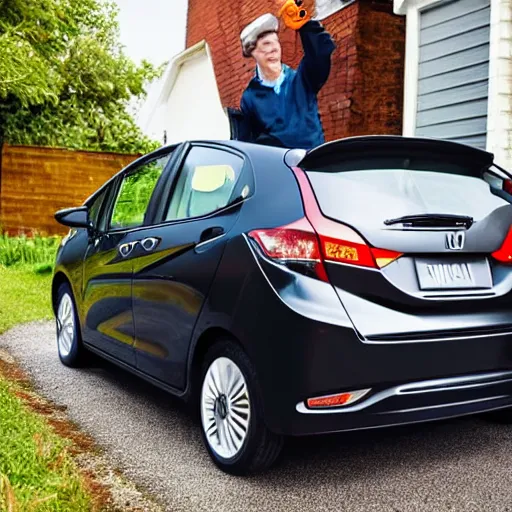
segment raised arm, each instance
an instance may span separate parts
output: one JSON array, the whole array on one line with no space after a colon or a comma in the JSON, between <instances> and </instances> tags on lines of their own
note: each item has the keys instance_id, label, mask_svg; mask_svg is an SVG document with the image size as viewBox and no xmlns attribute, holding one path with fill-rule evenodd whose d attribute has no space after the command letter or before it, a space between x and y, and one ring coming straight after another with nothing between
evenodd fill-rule
<instances>
[{"instance_id":1,"label":"raised arm","mask_svg":"<svg viewBox=\"0 0 512 512\"><path fill-rule=\"evenodd\" d=\"M279 15L283 20L286 26L291 29L300 33L302 43L304 52L304 56L299 67L298 71L301 75L307 87L314 93L318 93L329 77L331 66L331 56L335 48L335 45L330 35L318 21L311 19L311 14L304 6L303 0L285 0L279 11ZM279 3L282 0L274 0Z\"/></svg>"},{"instance_id":2,"label":"raised arm","mask_svg":"<svg viewBox=\"0 0 512 512\"><path fill-rule=\"evenodd\" d=\"M310 20L299 29L299 31L304 51L304 56L300 64L298 71L302 76L305 82L314 93L318 93L328 79L331 68L331 55L335 49L335 45L330 35L318 21L314 20Z\"/></svg>"}]
</instances>

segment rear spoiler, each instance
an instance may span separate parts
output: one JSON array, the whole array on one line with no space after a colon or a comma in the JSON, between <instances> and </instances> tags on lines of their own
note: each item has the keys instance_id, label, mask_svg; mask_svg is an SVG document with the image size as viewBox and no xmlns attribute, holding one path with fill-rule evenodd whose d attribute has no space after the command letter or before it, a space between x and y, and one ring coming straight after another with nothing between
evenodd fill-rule
<instances>
[{"instance_id":1,"label":"rear spoiler","mask_svg":"<svg viewBox=\"0 0 512 512\"><path fill-rule=\"evenodd\" d=\"M318 169L341 164L346 160L353 160L355 155L373 159L380 156L403 158L412 158L417 157L441 159L448 163L458 164L470 168L475 172L480 172L493 164L494 158L493 154L475 147L447 140L397 136L374 135L370 136L350 137L326 143L307 152L297 165L306 170Z\"/></svg>"}]
</instances>

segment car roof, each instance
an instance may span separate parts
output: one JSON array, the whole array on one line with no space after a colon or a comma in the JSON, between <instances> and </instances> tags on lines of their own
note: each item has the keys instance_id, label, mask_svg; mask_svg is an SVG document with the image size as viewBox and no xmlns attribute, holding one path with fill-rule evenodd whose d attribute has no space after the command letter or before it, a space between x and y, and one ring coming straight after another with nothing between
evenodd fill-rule
<instances>
[{"instance_id":1,"label":"car roof","mask_svg":"<svg viewBox=\"0 0 512 512\"><path fill-rule=\"evenodd\" d=\"M251 156L256 156L259 154L263 153L267 155L274 155L278 157L283 157L291 149L271 146L234 140L190 140L189 143L193 145L198 145L202 144L215 145L226 147L240 151Z\"/></svg>"},{"instance_id":2,"label":"car roof","mask_svg":"<svg viewBox=\"0 0 512 512\"><path fill-rule=\"evenodd\" d=\"M139 157L117 172L108 180L88 197L85 201L85 204L100 194L104 188L121 174L128 171L132 168L140 165L145 162L166 154L171 150L175 150L184 144L216 146L237 150L247 155L252 162L263 155L273 157L284 162L284 156L290 151L289 149L233 140L197 139L199 140L188 140L177 143L167 144Z\"/></svg>"},{"instance_id":3,"label":"car roof","mask_svg":"<svg viewBox=\"0 0 512 512\"><path fill-rule=\"evenodd\" d=\"M164 154L185 144L217 146L237 150L247 155L253 164L258 157L275 158L290 165L297 165L307 169L322 165L337 153L346 156L356 153L367 153L384 148L395 149L399 148L414 151L432 150L440 153L451 154L455 152L465 160L482 167L492 164L494 159L493 154L479 148L451 141L418 137L409 137L397 135L363 135L343 138L328 142L308 151L296 148L284 148L235 140L208 139L186 140L179 143L168 144L138 158L117 173L85 201L87 202L99 193L106 185L120 174L135 166ZM287 153L289 158L285 159Z\"/></svg>"}]
</instances>

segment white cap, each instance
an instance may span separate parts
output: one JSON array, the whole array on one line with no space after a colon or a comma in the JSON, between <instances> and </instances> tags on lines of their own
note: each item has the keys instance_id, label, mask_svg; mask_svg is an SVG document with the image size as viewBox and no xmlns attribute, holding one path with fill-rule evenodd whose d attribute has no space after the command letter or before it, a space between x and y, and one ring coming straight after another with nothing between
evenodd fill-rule
<instances>
[{"instance_id":1,"label":"white cap","mask_svg":"<svg viewBox=\"0 0 512 512\"><path fill-rule=\"evenodd\" d=\"M273 14L266 14L261 16L248 25L241 33L241 39L244 57L250 57L256 45L259 36L267 32L277 32L279 27L278 19Z\"/></svg>"}]
</instances>

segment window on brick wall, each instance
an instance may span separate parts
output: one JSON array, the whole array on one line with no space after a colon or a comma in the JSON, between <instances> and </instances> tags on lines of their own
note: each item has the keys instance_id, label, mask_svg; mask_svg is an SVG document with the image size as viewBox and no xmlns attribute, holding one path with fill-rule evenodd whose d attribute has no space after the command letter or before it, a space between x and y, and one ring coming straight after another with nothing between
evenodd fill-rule
<instances>
[{"instance_id":1,"label":"window on brick wall","mask_svg":"<svg viewBox=\"0 0 512 512\"><path fill-rule=\"evenodd\" d=\"M354 1L355 0L316 0L316 12L315 19L321 20L331 15Z\"/></svg>"}]
</instances>

